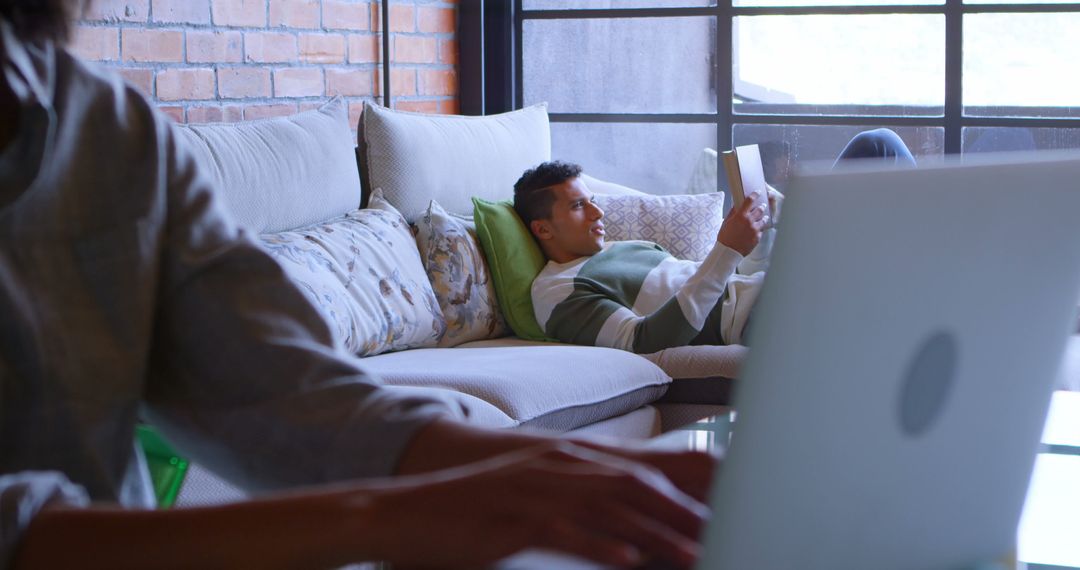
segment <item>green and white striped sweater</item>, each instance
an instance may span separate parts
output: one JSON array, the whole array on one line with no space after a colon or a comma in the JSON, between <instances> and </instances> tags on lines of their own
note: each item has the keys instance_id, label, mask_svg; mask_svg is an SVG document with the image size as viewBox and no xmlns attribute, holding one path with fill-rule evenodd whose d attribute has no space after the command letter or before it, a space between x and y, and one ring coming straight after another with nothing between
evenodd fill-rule
<instances>
[{"instance_id":1,"label":"green and white striped sweater","mask_svg":"<svg viewBox=\"0 0 1080 570\"><path fill-rule=\"evenodd\" d=\"M743 256L719 243L701 263L677 259L656 244L640 241L608 242L600 253L561 264L549 261L533 283L531 291L537 321L547 335L564 342L617 348L640 353L650 353L674 346L687 345L699 335L706 324L717 329L704 336L725 344L739 343L751 308L759 292L764 272L738 276L736 269Z\"/></svg>"}]
</instances>

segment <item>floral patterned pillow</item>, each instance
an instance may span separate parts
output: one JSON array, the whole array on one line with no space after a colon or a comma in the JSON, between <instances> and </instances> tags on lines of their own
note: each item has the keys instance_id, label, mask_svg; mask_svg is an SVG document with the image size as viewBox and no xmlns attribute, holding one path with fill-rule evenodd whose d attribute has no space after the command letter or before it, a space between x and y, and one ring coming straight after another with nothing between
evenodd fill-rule
<instances>
[{"instance_id":1,"label":"floral patterned pillow","mask_svg":"<svg viewBox=\"0 0 1080 570\"><path fill-rule=\"evenodd\" d=\"M410 228L400 214L383 199L380 190L375 190L368 208L351 212L335 219L301 229L260 236L262 243L325 318L339 343L350 352L363 357L400 349L436 346L446 327L439 305L420 260Z\"/></svg>"},{"instance_id":2,"label":"floral patterned pillow","mask_svg":"<svg viewBox=\"0 0 1080 570\"><path fill-rule=\"evenodd\" d=\"M697 195L596 195L596 202L605 213L604 222L607 241L642 240L657 243L677 258L699 261L703 260L716 242L716 238L724 217L724 193L709 193Z\"/></svg>"},{"instance_id":3,"label":"floral patterned pillow","mask_svg":"<svg viewBox=\"0 0 1080 570\"><path fill-rule=\"evenodd\" d=\"M439 343L440 347L455 346L465 342L505 336L510 333L499 308L489 269L477 240L475 226L471 221L448 213L435 201L431 201L428 210L416 221L417 233L416 240L421 259L446 321L446 332Z\"/></svg>"}]
</instances>

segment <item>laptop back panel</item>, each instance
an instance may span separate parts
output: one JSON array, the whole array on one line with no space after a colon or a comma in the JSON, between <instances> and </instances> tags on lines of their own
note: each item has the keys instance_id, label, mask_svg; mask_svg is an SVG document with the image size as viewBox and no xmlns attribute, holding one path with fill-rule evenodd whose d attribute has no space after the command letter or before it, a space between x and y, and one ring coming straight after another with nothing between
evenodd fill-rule
<instances>
[{"instance_id":1,"label":"laptop back panel","mask_svg":"<svg viewBox=\"0 0 1080 570\"><path fill-rule=\"evenodd\" d=\"M798 178L789 190L769 275L751 321L750 352L734 397L738 414L728 458L713 490L713 518L707 530L701 568L763 569L814 568L961 568L1002 555L1012 544L1054 379L1060 363L1080 287L1080 159L1073 157L993 157L993 164L949 164L899 172L862 168Z\"/></svg>"}]
</instances>

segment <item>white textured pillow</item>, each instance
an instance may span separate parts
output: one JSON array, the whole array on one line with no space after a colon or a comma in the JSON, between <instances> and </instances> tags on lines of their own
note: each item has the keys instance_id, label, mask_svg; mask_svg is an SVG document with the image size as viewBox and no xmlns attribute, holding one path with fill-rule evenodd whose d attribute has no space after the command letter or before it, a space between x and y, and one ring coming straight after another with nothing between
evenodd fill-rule
<instances>
[{"instance_id":1,"label":"white textured pillow","mask_svg":"<svg viewBox=\"0 0 1080 570\"><path fill-rule=\"evenodd\" d=\"M382 188L388 201L400 210L411 224L426 211L430 200L436 200L449 212L455 214L472 214L472 196L494 201L511 198L515 183L524 171L550 159L550 133L546 103L507 113L480 117L433 115L395 111L366 102L359 128L361 158L369 188Z\"/></svg>"},{"instance_id":2,"label":"white textured pillow","mask_svg":"<svg viewBox=\"0 0 1080 570\"><path fill-rule=\"evenodd\" d=\"M179 137L193 152L201 170L212 179L235 219L255 233L276 232L298 228L339 216L359 207L362 198L346 103L338 97L320 108L291 116L229 124L183 125L178 127Z\"/></svg>"},{"instance_id":3,"label":"white textured pillow","mask_svg":"<svg viewBox=\"0 0 1080 570\"><path fill-rule=\"evenodd\" d=\"M332 329L336 340L348 351L361 356L415 347L434 347L446 328L439 306L421 263L410 228L398 212L375 192L368 209L356 210L323 223L296 230L260 236L264 245L322 314Z\"/></svg>"},{"instance_id":4,"label":"white textured pillow","mask_svg":"<svg viewBox=\"0 0 1080 570\"><path fill-rule=\"evenodd\" d=\"M417 232L416 239L421 258L446 322L446 331L438 346L449 347L470 341L502 337L510 333L499 308L490 271L478 242L474 223L470 220L449 214L436 201L431 201L427 212L416 221Z\"/></svg>"},{"instance_id":5,"label":"white textured pillow","mask_svg":"<svg viewBox=\"0 0 1080 570\"><path fill-rule=\"evenodd\" d=\"M597 195L647 195L649 194L622 185L593 177L583 172L580 177L592 194Z\"/></svg>"},{"instance_id":6,"label":"white textured pillow","mask_svg":"<svg viewBox=\"0 0 1080 570\"><path fill-rule=\"evenodd\" d=\"M596 202L603 209L606 239L610 241L637 240L651 241L662 246L675 257L697 261L702 261L714 245L724 216L724 194L720 193L697 195L673 195L665 196L643 195L596 195Z\"/></svg>"}]
</instances>

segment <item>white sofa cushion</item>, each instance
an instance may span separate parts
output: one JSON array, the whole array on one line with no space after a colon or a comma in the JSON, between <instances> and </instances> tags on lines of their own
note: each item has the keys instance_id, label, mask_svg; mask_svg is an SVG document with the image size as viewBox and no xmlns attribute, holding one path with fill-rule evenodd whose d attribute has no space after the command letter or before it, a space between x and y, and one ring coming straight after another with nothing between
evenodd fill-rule
<instances>
[{"instance_id":1,"label":"white sofa cushion","mask_svg":"<svg viewBox=\"0 0 1080 570\"><path fill-rule=\"evenodd\" d=\"M359 177L345 101L336 97L320 108L291 116L229 124L179 125L180 137L193 151L201 171L209 177L224 198L231 213L239 223L257 233L276 232L298 228L339 216L359 207L361 198Z\"/></svg>"},{"instance_id":2,"label":"white sofa cushion","mask_svg":"<svg viewBox=\"0 0 1080 570\"><path fill-rule=\"evenodd\" d=\"M447 388L474 396L490 403L521 425L564 431L585 425L635 409L660 397L670 382L669 376L649 361L629 352L612 349L525 341L513 337L464 344L454 349L424 349L385 354L365 359L364 367L391 385L431 386Z\"/></svg>"},{"instance_id":3,"label":"white sofa cushion","mask_svg":"<svg viewBox=\"0 0 1080 570\"><path fill-rule=\"evenodd\" d=\"M439 342L438 347L451 347L466 342L506 336L509 330L498 305L491 273L477 240L475 224L469 219L447 213L436 201L432 200L427 211L416 223L416 241L425 270L439 303L446 325L446 331Z\"/></svg>"},{"instance_id":4,"label":"white sofa cushion","mask_svg":"<svg viewBox=\"0 0 1080 570\"><path fill-rule=\"evenodd\" d=\"M320 312L333 331L336 341L349 352L362 356L409 348L435 346L445 329L441 311L420 260L411 231L399 213L376 193L368 209L356 210L323 223L296 230L260 236L263 245Z\"/></svg>"},{"instance_id":5,"label":"white sofa cushion","mask_svg":"<svg viewBox=\"0 0 1080 570\"><path fill-rule=\"evenodd\" d=\"M427 209L430 200L435 199L449 212L455 214L472 214L472 196L490 200L509 199L512 195L513 185L527 169L550 159L550 134L546 103L507 113L480 117L432 115L391 110L366 102L359 128L361 162L369 189L382 188L388 201L400 210L411 224Z\"/></svg>"},{"instance_id":6,"label":"white sofa cushion","mask_svg":"<svg viewBox=\"0 0 1080 570\"><path fill-rule=\"evenodd\" d=\"M582 173L581 178L585 183L588 189L595 195L630 195L649 196L649 194L615 183L593 177L586 173Z\"/></svg>"}]
</instances>

